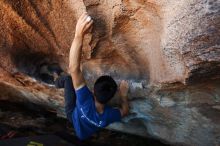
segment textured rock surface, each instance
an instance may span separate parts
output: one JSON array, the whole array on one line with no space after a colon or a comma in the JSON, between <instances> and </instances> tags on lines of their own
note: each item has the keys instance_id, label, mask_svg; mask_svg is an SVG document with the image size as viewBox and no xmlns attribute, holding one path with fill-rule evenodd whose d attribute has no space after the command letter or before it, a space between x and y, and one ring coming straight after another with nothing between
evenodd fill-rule
<instances>
[{"instance_id":1,"label":"textured rock surface","mask_svg":"<svg viewBox=\"0 0 220 146\"><path fill-rule=\"evenodd\" d=\"M85 76L90 87L96 78L103 74L110 74L118 81L125 79L129 80L130 85L131 115L125 119L123 123L118 123L111 126L109 128L144 136L151 136L173 144L198 145L220 145L220 78L220 4L219 0L170 0L166 1L152 0L110 0L58 0L54 1L46 0L37 1L25 0L0 0L0 81L1 99L19 100L23 102L27 100L44 105L53 109L59 109L58 113L63 114L63 104L62 91L55 89L42 81L50 82L50 76L45 77L43 73L43 66L49 64L58 64L67 72L69 47L73 38L76 21L82 12L87 11L96 20L92 33L86 36L83 51L83 67ZM117 98L111 102L114 104L118 102Z\"/></svg>"}]
</instances>

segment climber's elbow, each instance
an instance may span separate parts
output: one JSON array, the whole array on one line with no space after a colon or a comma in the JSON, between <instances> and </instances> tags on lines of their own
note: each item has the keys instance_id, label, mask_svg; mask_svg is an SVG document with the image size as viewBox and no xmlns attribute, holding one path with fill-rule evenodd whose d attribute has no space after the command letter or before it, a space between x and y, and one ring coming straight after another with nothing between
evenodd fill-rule
<instances>
[{"instance_id":1,"label":"climber's elbow","mask_svg":"<svg viewBox=\"0 0 220 146\"><path fill-rule=\"evenodd\" d=\"M75 73L80 71L80 66L76 64L70 64L69 67L69 72L71 73Z\"/></svg>"}]
</instances>

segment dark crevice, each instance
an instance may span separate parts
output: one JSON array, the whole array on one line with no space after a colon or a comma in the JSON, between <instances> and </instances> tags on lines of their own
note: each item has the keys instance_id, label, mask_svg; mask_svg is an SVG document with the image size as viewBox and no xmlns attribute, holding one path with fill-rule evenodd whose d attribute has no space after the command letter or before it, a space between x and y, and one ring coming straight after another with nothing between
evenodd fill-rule
<instances>
[{"instance_id":1,"label":"dark crevice","mask_svg":"<svg viewBox=\"0 0 220 146\"><path fill-rule=\"evenodd\" d=\"M60 66L58 62L54 59L57 57L55 57L50 54L45 54L41 52L33 52L29 50L31 49L17 49L17 51L13 51L9 54L11 54L11 58L17 69L17 70L34 78L40 81L42 81L49 84L54 84L54 78L53 73L57 73L58 75L63 71Z\"/></svg>"}]
</instances>

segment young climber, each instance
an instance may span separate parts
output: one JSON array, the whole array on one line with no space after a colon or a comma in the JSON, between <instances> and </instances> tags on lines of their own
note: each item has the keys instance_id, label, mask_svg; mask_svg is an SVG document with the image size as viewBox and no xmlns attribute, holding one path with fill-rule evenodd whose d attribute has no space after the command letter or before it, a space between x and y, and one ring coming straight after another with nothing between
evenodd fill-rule
<instances>
[{"instance_id":1,"label":"young climber","mask_svg":"<svg viewBox=\"0 0 220 146\"><path fill-rule=\"evenodd\" d=\"M122 117L127 115L129 111L128 100L127 101L128 84L125 80L120 83L119 90L121 96L122 102L121 108L113 108L107 105L108 101L113 97L117 90L117 85L115 81L109 76L102 76L98 78L94 85L94 89L93 94L86 85L86 83L80 68L80 64L83 40L85 33L89 30L93 23L93 20L90 19L92 18L85 13L80 16L76 26L75 37L72 44L70 51L69 58L69 71L71 76L67 75L65 76L61 76L57 79L55 83L57 88L64 88L65 104L65 111L68 119L73 125L77 136L82 140L88 138L100 129L114 122L120 121Z\"/></svg>"}]
</instances>

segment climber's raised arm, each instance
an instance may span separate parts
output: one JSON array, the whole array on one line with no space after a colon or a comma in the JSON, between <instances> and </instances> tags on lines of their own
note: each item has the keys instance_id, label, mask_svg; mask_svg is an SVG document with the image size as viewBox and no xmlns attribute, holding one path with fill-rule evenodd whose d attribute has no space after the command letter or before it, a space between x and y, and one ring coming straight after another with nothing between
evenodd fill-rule
<instances>
[{"instance_id":1,"label":"climber's raised arm","mask_svg":"<svg viewBox=\"0 0 220 146\"><path fill-rule=\"evenodd\" d=\"M127 115L128 115L129 111L128 94L127 96L129 88L128 84L129 83L123 80L120 84L119 88L119 92L121 97L121 103L122 101L120 110L122 117L123 117Z\"/></svg>"},{"instance_id":2,"label":"climber's raised arm","mask_svg":"<svg viewBox=\"0 0 220 146\"><path fill-rule=\"evenodd\" d=\"M76 89L81 87L86 84L82 73L80 67L81 55L82 51L83 39L86 32L92 25L93 24L93 20L91 20L90 16L87 15L87 13L85 13L81 15L76 25L75 36L71 46L69 58L69 71L72 77L74 86Z\"/></svg>"}]
</instances>

